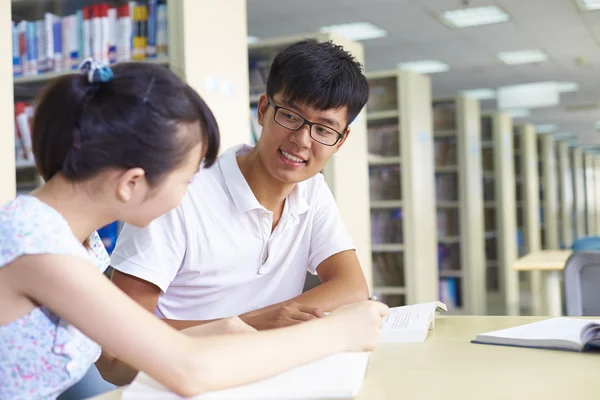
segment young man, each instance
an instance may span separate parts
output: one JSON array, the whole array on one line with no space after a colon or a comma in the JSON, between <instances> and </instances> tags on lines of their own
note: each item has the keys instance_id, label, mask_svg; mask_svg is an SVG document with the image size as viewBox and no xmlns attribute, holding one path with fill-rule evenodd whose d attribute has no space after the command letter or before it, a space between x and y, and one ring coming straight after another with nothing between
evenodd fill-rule
<instances>
[{"instance_id":1,"label":"young man","mask_svg":"<svg viewBox=\"0 0 600 400\"><path fill-rule=\"evenodd\" d=\"M124 226L111 259L113 282L143 306L179 330L208 321L236 315L256 329L276 328L323 316L325 312L343 305L368 298L368 288L350 239L341 220L333 197L320 172L334 153L340 149L350 134L349 126L368 100L368 85L360 64L338 45L307 40L292 45L277 55L273 62L267 82L267 93L261 97L258 106L258 118L263 130L256 146L241 145L230 149L220 156L216 165L199 173L179 208L155 221L145 229ZM318 275L322 284L302 294L307 271Z\"/></svg>"}]
</instances>

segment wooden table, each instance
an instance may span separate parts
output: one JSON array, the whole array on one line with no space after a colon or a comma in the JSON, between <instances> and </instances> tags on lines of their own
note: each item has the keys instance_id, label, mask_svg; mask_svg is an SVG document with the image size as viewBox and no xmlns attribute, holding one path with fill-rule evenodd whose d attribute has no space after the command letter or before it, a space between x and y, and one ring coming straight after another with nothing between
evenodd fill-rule
<instances>
[{"instance_id":1,"label":"wooden table","mask_svg":"<svg viewBox=\"0 0 600 400\"><path fill-rule=\"evenodd\" d=\"M530 253L516 260L513 264L513 270L520 271L541 271L543 274L543 293L532 293L532 296L543 296L546 300L547 314L551 316L560 316L562 312L561 277L567 260L572 253L572 250L543 250Z\"/></svg>"},{"instance_id":2,"label":"wooden table","mask_svg":"<svg viewBox=\"0 0 600 400\"><path fill-rule=\"evenodd\" d=\"M543 317L501 316L438 316L435 330L430 332L425 343L413 344L383 344L372 354L365 381L357 400L397 400L401 399L436 400L440 399L447 400L493 399L530 400L536 399L553 400L575 399L579 400L598 399L598 391L595 383L600 369L600 353L583 353L474 344L470 342L477 334L541 320ZM120 392L116 391L95 398L95 400L120 400Z\"/></svg>"}]
</instances>

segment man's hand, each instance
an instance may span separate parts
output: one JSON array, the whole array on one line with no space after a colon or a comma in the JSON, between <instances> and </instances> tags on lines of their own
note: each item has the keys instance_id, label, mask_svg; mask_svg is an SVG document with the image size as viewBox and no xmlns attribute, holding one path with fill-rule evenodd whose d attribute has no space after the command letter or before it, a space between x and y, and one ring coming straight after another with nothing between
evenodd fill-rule
<instances>
[{"instance_id":1,"label":"man's hand","mask_svg":"<svg viewBox=\"0 0 600 400\"><path fill-rule=\"evenodd\" d=\"M276 304L257 310L246 313L239 316L241 320L258 330L263 330L279 328L323 317L325 314L320 310L314 307L309 307L293 302L285 302Z\"/></svg>"}]
</instances>

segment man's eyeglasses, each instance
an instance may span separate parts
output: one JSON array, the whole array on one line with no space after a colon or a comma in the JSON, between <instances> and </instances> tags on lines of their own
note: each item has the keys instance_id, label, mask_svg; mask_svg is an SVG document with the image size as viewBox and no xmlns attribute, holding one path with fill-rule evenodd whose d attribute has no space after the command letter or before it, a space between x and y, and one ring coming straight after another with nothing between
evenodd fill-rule
<instances>
[{"instance_id":1,"label":"man's eyeglasses","mask_svg":"<svg viewBox=\"0 0 600 400\"><path fill-rule=\"evenodd\" d=\"M283 107L275 105L271 97L267 98L269 103L274 109L274 121L282 127L295 131L301 129L304 125L308 125L311 138L320 143L327 146L333 146L339 142L339 140L343 138L343 134L328 126L317 123L310 122L295 112Z\"/></svg>"}]
</instances>

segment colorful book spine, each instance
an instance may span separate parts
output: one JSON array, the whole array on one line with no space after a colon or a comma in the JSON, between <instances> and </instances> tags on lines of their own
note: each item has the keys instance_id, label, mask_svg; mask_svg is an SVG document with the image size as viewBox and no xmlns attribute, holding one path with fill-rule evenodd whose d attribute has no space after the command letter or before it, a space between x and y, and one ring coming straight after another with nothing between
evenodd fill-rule
<instances>
[{"instance_id":1,"label":"colorful book spine","mask_svg":"<svg viewBox=\"0 0 600 400\"><path fill-rule=\"evenodd\" d=\"M14 76L30 76L48 72L60 72L75 69L83 58L92 57L105 63L112 63L131 60L141 61L158 57L166 57L168 53L168 19L167 6L162 0L148 0L144 2L129 1L116 7L111 7L108 2L100 2L84 7L67 16L60 16L46 12L40 20L12 22L12 56Z\"/></svg>"},{"instance_id":2,"label":"colorful book spine","mask_svg":"<svg viewBox=\"0 0 600 400\"><path fill-rule=\"evenodd\" d=\"M25 75L32 76L37 75L38 73L37 42L36 23L31 21L26 21L26 42L27 60L26 64Z\"/></svg>"},{"instance_id":3,"label":"colorful book spine","mask_svg":"<svg viewBox=\"0 0 600 400\"><path fill-rule=\"evenodd\" d=\"M168 52L168 24L167 5L163 3L157 4L157 31L156 35L157 47L157 54L159 57L163 57L167 56Z\"/></svg>"},{"instance_id":4,"label":"colorful book spine","mask_svg":"<svg viewBox=\"0 0 600 400\"><path fill-rule=\"evenodd\" d=\"M17 23L13 22L12 27L12 56L13 72L13 76L21 76L23 73L23 66L21 62L20 50L19 39L19 31Z\"/></svg>"},{"instance_id":5,"label":"colorful book spine","mask_svg":"<svg viewBox=\"0 0 600 400\"><path fill-rule=\"evenodd\" d=\"M146 54L147 58L156 58L157 54L157 0L149 0L148 4L147 27L147 39Z\"/></svg>"}]
</instances>

